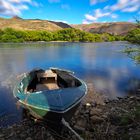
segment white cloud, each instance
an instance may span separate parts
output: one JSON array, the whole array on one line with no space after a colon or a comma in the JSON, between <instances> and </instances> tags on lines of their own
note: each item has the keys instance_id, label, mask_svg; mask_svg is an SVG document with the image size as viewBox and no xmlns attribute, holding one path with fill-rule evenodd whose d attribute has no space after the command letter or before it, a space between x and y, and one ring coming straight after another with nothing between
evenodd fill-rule
<instances>
[{"instance_id":1,"label":"white cloud","mask_svg":"<svg viewBox=\"0 0 140 140\"><path fill-rule=\"evenodd\" d=\"M108 5L106 6L102 9L107 10L111 7Z\"/></svg>"},{"instance_id":2,"label":"white cloud","mask_svg":"<svg viewBox=\"0 0 140 140\"><path fill-rule=\"evenodd\" d=\"M48 0L49 3L59 3L61 1L59 0Z\"/></svg>"},{"instance_id":3,"label":"white cloud","mask_svg":"<svg viewBox=\"0 0 140 140\"><path fill-rule=\"evenodd\" d=\"M111 18L115 19L119 16L118 15L114 14L111 14Z\"/></svg>"},{"instance_id":4,"label":"white cloud","mask_svg":"<svg viewBox=\"0 0 140 140\"><path fill-rule=\"evenodd\" d=\"M11 16L20 15L22 10L27 10L28 8L28 4L33 5L31 4L35 4L36 3L31 0L10 0L4 1L6 0L0 0L0 15Z\"/></svg>"},{"instance_id":5,"label":"white cloud","mask_svg":"<svg viewBox=\"0 0 140 140\"><path fill-rule=\"evenodd\" d=\"M107 5L103 8L102 9L98 9L94 10L94 13L92 14L85 14L85 19L82 21L91 22L98 21L99 18L105 17L109 17L113 19L119 18L117 17L119 16L115 14L116 11L125 12L136 12L140 10L140 0L117 0L117 2L115 4L111 5ZM92 4L92 5L97 3L99 2L108 1L106 0L90 0L90 4ZM140 12L137 13L140 14Z\"/></svg>"},{"instance_id":6,"label":"white cloud","mask_svg":"<svg viewBox=\"0 0 140 140\"><path fill-rule=\"evenodd\" d=\"M68 22L63 20L54 20L52 21L58 22L67 23L68 25Z\"/></svg>"},{"instance_id":7,"label":"white cloud","mask_svg":"<svg viewBox=\"0 0 140 140\"><path fill-rule=\"evenodd\" d=\"M31 3L31 0L9 0L9 2L13 3L17 3L17 4L22 2Z\"/></svg>"},{"instance_id":8,"label":"white cloud","mask_svg":"<svg viewBox=\"0 0 140 140\"><path fill-rule=\"evenodd\" d=\"M43 4L42 3L38 3L35 1L34 0L31 4L32 6L39 7L43 7Z\"/></svg>"},{"instance_id":9,"label":"white cloud","mask_svg":"<svg viewBox=\"0 0 140 140\"><path fill-rule=\"evenodd\" d=\"M104 12L100 10L102 9L96 9L95 12L95 17L98 18L106 16L108 16L112 13L108 12Z\"/></svg>"},{"instance_id":10,"label":"white cloud","mask_svg":"<svg viewBox=\"0 0 140 140\"><path fill-rule=\"evenodd\" d=\"M86 23L87 22L94 22L98 20L99 18L104 17L109 17L109 16L113 18L117 18L117 15L115 14L111 14L113 13L102 11L101 9L97 9L95 10L93 15L89 14L85 14L85 18L84 22Z\"/></svg>"},{"instance_id":11,"label":"white cloud","mask_svg":"<svg viewBox=\"0 0 140 140\"><path fill-rule=\"evenodd\" d=\"M128 7L121 10L124 12L134 12L138 10L139 9L139 5L136 5L132 7Z\"/></svg>"},{"instance_id":12,"label":"white cloud","mask_svg":"<svg viewBox=\"0 0 140 140\"><path fill-rule=\"evenodd\" d=\"M85 19L82 21L82 24L90 24L91 22Z\"/></svg>"},{"instance_id":13,"label":"white cloud","mask_svg":"<svg viewBox=\"0 0 140 140\"><path fill-rule=\"evenodd\" d=\"M70 6L67 4L63 4L62 3L61 8L64 9L70 10Z\"/></svg>"},{"instance_id":14,"label":"white cloud","mask_svg":"<svg viewBox=\"0 0 140 140\"><path fill-rule=\"evenodd\" d=\"M112 6L111 7L112 12L113 11L122 9L123 8L127 5L128 1L129 0L118 0L118 2Z\"/></svg>"},{"instance_id":15,"label":"white cloud","mask_svg":"<svg viewBox=\"0 0 140 140\"><path fill-rule=\"evenodd\" d=\"M96 4L100 2L104 2L108 0L90 0L90 5L92 5Z\"/></svg>"},{"instance_id":16,"label":"white cloud","mask_svg":"<svg viewBox=\"0 0 140 140\"><path fill-rule=\"evenodd\" d=\"M86 19L85 21L96 21L97 19L98 18L91 15L87 14L85 15Z\"/></svg>"},{"instance_id":17,"label":"white cloud","mask_svg":"<svg viewBox=\"0 0 140 140\"><path fill-rule=\"evenodd\" d=\"M133 12L137 11L140 7L140 0L118 0L118 2L110 7L111 10L114 11L121 10L119 11L126 12Z\"/></svg>"},{"instance_id":18,"label":"white cloud","mask_svg":"<svg viewBox=\"0 0 140 140\"><path fill-rule=\"evenodd\" d=\"M132 18L127 21L129 22L135 22L135 19L132 19Z\"/></svg>"}]
</instances>

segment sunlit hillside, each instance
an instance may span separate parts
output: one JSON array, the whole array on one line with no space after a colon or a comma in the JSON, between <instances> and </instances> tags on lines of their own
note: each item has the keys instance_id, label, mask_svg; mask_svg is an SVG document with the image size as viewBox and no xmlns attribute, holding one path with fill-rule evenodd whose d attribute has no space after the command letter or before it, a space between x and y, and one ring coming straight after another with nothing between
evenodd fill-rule
<instances>
[{"instance_id":1,"label":"sunlit hillside","mask_svg":"<svg viewBox=\"0 0 140 140\"><path fill-rule=\"evenodd\" d=\"M45 20L35 19L22 19L19 17L14 17L9 19L1 18L0 19L0 29L3 29L9 27L14 29L23 30L41 30L54 31L59 30L63 28L71 28L71 26L67 24L61 22L57 22Z\"/></svg>"}]
</instances>

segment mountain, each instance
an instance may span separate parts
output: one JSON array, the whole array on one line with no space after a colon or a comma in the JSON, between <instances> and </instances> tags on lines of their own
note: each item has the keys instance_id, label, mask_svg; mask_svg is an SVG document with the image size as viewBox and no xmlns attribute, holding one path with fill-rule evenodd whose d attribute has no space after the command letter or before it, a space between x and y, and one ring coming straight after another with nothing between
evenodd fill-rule
<instances>
[{"instance_id":1,"label":"mountain","mask_svg":"<svg viewBox=\"0 0 140 140\"><path fill-rule=\"evenodd\" d=\"M82 30L87 31L93 33L108 33L116 35L123 35L127 34L130 30L135 29L137 27L135 23L125 22L113 22L111 23L99 23L85 24L71 25L72 27Z\"/></svg>"},{"instance_id":2,"label":"mountain","mask_svg":"<svg viewBox=\"0 0 140 140\"><path fill-rule=\"evenodd\" d=\"M49 21L49 20L31 19L23 19L17 16L15 16L9 19L1 18L0 19L0 29L3 29L8 27L13 28L19 30L41 30L54 31L59 30L65 28L76 28L85 31L93 33L108 33L116 35L123 35L127 34L130 30L135 29L137 27L135 23L125 22L121 22L103 23L99 23L85 24L69 25L65 23L61 22Z\"/></svg>"},{"instance_id":3,"label":"mountain","mask_svg":"<svg viewBox=\"0 0 140 140\"><path fill-rule=\"evenodd\" d=\"M58 22L46 20L34 19L23 19L17 16L15 16L9 19L1 18L0 19L0 29L3 29L8 27L20 30L41 30L54 31L59 30L65 28L72 28L71 26L67 24L62 22Z\"/></svg>"}]
</instances>

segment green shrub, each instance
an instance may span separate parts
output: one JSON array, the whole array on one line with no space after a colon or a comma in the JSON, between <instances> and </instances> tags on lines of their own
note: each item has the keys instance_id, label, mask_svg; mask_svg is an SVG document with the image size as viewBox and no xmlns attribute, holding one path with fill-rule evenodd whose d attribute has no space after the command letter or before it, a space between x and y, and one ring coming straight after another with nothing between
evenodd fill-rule
<instances>
[{"instance_id":1,"label":"green shrub","mask_svg":"<svg viewBox=\"0 0 140 140\"><path fill-rule=\"evenodd\" d=\"M84 42L94 42L109 41L122 40L122 37L118 36L111 35L106 33L102 34L93 34L88 32L82 31L78 29L70 28L63 29L58 31L51 32L47 31L21 31L10 28L7 28L3 30L0 30L0 42L16 42L33 41L68 41L73 42L77 41ZM139 36L136 36L136 38L139 38Z\"/></svg>"},{"instance_id":2,"label":"green shrub","mask_svg":"<svg viewBox=\"0 0 140 140\"><path fill-rule=\"evenodd\" d=\"M125 39L128 41L133 42L131 43L136 43L140 44L140 28L136 28L138 29L135 29L129 32Z\"/></svg>"}]
</instances>

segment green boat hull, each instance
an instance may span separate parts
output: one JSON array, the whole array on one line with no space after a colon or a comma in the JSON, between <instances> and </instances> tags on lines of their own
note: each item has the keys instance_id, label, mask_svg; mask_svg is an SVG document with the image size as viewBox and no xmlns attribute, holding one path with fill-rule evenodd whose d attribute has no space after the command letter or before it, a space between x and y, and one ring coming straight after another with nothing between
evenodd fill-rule
<instances>
[{"instance_id":1,"label":"green boat hull","mask_svg":"<svg viewBox=\"0 0 140 140\"><path fill-rule=\"evenodd\" d=\"M47 90L36 92L37 91L32 92L28 92L27 88L28 88L30 84L36 76L36 71L32 71L29 73L24 74L18 82L17 80L17 84L15 87L13 92L15 97L17 98L24 108L28 110L32 116L38 119L43 119L49 122L54 123L61 123L62 118L63 118L67 121L69 121L75 112L81 101L83 99L87 92L87 87L85 83L81 80L76 77L71 73L61 70L55 69L57 70L55 70L58 75L58 81L65 86L59 89L55 90ZM73 85L73 80L75 84L75 86L73 86Z\"/></svg>"}]
</instances>

